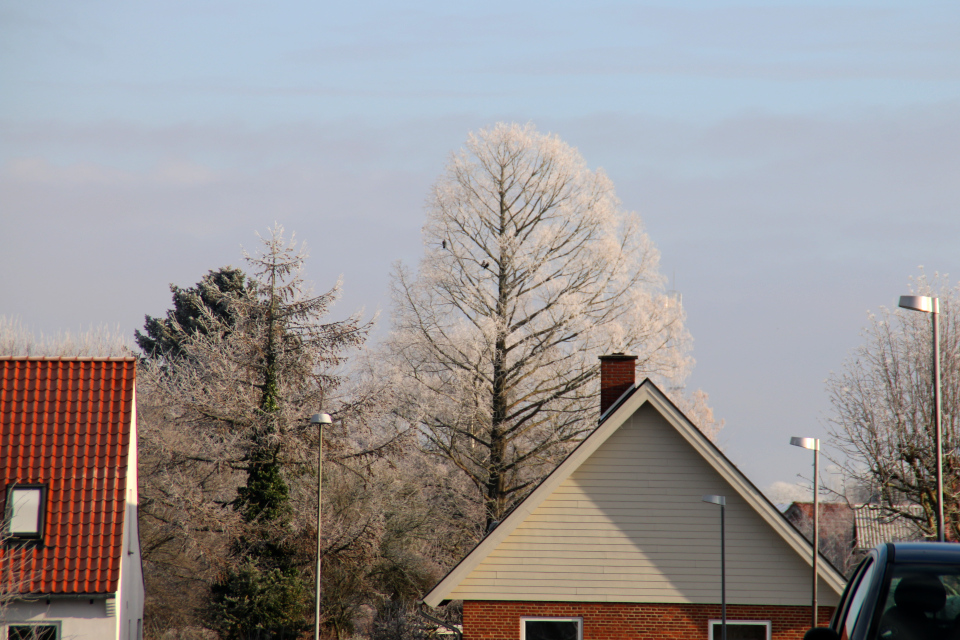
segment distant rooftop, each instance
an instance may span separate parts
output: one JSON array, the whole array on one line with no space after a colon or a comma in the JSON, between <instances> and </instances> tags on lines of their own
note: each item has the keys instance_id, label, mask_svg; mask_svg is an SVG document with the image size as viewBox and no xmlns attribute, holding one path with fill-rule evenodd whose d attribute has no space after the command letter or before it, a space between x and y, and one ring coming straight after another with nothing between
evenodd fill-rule
<instances>
[{"instance_id":1,"label":"distant rooftop","mask_svg":"<svg viewBox=\"0 0 960 640\"><path fill-rule=\"evenodd\" d=\"M857 506L854 510L855 529L857 534L856 541L857 550L866 550L887 542L915 541L923 539L923 535L915 523L910 520L886 512L879 505L865 504ZM902 507L909 512L918 515L922 514L922 508L918 505L912 505Z\"/></svg>"},{"instance_id":2,"label":"distant rooftop","mask_svg":"<svg viewBox=\"0 0 960 640\"><path fill-rule=\"evenodd\" d=\"M821 535L847 535L854 549L858 551L865 551L885 542L897 542L922 540L923 536L916 524L910 520L891 513L879 505L870 504L820 503L820 513ZM812 520L813 508L812 502L794 502L784 512L785 517L799 527L802 519ZM922 514L922 508L918 505L909 505L901 508L917 515Z\"/></svg>"}]
</instances>

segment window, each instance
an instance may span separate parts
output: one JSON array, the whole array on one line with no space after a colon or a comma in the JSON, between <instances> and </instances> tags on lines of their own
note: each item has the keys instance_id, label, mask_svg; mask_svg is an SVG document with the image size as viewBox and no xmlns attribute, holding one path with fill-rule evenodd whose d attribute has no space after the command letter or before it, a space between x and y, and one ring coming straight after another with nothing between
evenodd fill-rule
<instances>
[{"instance_id":1,"label":"window","mask_svg":"<svg viewBox=\"0 0 960 640\"><path fill-rule=\"evenodd\" d=\"M8 489L7 500L7 512L9 532L12 537L21 538L41 538L44 521L45 486L40 485L13 485Z\"/></svg>"},{"instance_id":2,"label":"window","mask_svg":"<svg viewBox=\"0 0 960 640\"><path fill-rule=\"evenodd\" d=\"M848 637L852 634L859 618L868 593L873 586L873 575L877 567L875 561L871 558L863 562L862 568L854 579L857 580L855 589L849 597L844 614L845 616L843 626Z\"/></svg>"},{"instance_id":3,"label":"window","mask_svg":"<svg viewBox=\"0 0 960 640\"><path fill-rule=\"evenodd\" d=\"M58 628L56 625L44 624L35 625L31 624L10 624L7 628L7 634L4 640L58 640Z\"/></svg>"},{"instance_id":4,"label":"window","mask_svg":"<svg viewBox=\"0 0 960 640\"><path fill-rule=\"evenodd\" d=\"M757 621L727 620L727 640L771 640L771 623L768 621ZM721 640L722 636L722 620L709 620L709 627L710 631L709 636L710 640Z\"/></svg>"},{"instance_id":5,"label":"window","mask_svg":"<svg viewBox=\"0 0 960 640\"><path fill-rule=\"evenodd\" d=\"M544 617L523 617L521 621L521 640L582 640L582 618Z\"/></svg>"},{"instance_id":6,"label":"window","mask_svg":"<svg viewBox=\"0 0 960 640\"><path fill-rule=\"evenodd\" d=\"M885 601L881 602L882 610L879 620L879 627L876 638L955 638L960 618L960 567L954 565L899 563L894 565Z\"/></svg>"}]
</instances>

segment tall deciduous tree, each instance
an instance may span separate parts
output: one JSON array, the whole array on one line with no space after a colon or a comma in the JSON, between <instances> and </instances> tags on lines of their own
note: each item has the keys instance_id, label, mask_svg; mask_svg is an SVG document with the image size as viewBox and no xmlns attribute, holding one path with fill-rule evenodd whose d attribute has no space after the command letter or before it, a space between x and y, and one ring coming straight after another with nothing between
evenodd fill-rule
<instances>
[{"instance_id":1,"label":"tall deciduous tree","mask_svg":"<svg viewBox=\"0 0 960 640\"><path fill-rule=\"evenodd\" d=\"M619 350L639 355L638 373L682 381L691 362L683 309L675 298L665 295L658 267L659 255L636 216L623 210L605 173L589 170L578 152L554 136L538 133L532 125L499 124L469 136L465 147L451 157L446 170L431 192L423 235L425 255L416 274L398 267L394 279L395 329L389 341L401 395L398 412L419 429L428 450L449 460L468 476L484 509L487 525L498 519L555 463L558 455L596 423L598 355Z\"/></svg>"},{"instance_id":2,"label":"tall deciduous tree","mask_svg":"<svg viewBox=\"0 0 960 640\"><path fill-rule=\"evenodd\" d=\"M871 488L887 510L917 524L927 537L936 538L936 459L933 411L931 319L929 315L912 311L882 309L878 315L870 314L868 326L862 332L864 341L845 362L842 372L829 376L827 387L833 407L832 432L835 444L857 464L850 470L857 483ZM944 508L947 534L954 539L960 538L960 366L960 285L951 286L946 277L936 276L930 281L923 274L914 282L917 295L940 296L940 343L944 477ZM911 504L922 505L922 514L910 509Z\"/></svg>"}]
</instances>

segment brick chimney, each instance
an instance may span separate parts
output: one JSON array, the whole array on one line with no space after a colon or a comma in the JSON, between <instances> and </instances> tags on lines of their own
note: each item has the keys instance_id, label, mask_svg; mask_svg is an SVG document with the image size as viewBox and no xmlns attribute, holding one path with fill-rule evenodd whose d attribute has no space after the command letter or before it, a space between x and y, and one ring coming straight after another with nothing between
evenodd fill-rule
<instances>
[{"instance_id":1,"label":"brick chimney","mask_svg":"<svg viewBox=\"0 0 960 640\"><path fill-rule=\"evenodd\" d=\"M626 355L622 353L615 353L608 355L600 356L601 365L600 370L601 399L600 404L600 414L603 415L616 401L621 395L635 384L635 363L638 357L634 355Z\"/></svg>"}]
</instances>

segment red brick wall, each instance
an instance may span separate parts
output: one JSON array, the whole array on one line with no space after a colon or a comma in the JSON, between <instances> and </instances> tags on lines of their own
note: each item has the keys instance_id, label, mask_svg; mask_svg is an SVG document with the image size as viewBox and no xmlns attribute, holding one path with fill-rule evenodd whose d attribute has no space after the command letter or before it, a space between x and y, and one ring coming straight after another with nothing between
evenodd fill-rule
<instances>
[{"instance_id":1,"label":"red brick wall","mask_svg":"<svg viewBox=\"0 0 960 640\"><path fill-rule=\"evenodd\" d=\"M635 383L635 372L637 356L618 354L600 356L601 366L601 398L600 411L601 415L628 389Z\"/></svg>"},{"instance_id":2,"label":"red brick wall","mask_svg":"<svg viewBox=\"0 0 960 640\"><path fill-rule=\"evenodd\" d=\"M721 605L676 604L592 603L481 601L465 601L463 608L464 640L520 640L520 617L527 616L581 617L583 621L583 640L707 640L709 619L721 619ZM810 608L797 606L747 605L727 605L727 620L768 620L772 622L772 640L800 640L810 625ZM819 626L827 626L834 608L820 606L818 610Z\"/></svg>"}]
</instances>

